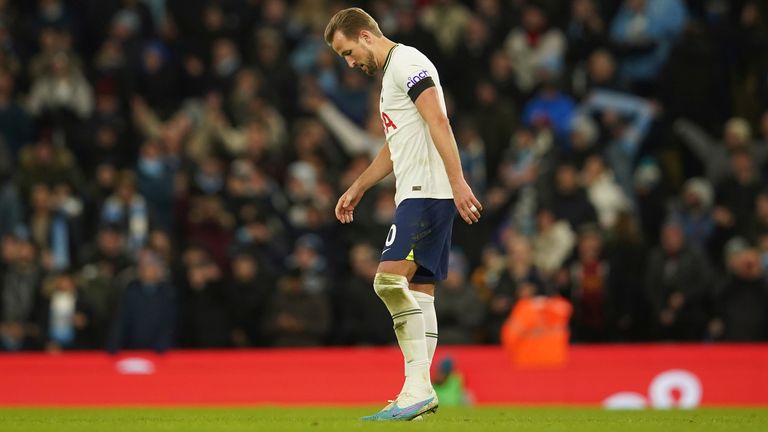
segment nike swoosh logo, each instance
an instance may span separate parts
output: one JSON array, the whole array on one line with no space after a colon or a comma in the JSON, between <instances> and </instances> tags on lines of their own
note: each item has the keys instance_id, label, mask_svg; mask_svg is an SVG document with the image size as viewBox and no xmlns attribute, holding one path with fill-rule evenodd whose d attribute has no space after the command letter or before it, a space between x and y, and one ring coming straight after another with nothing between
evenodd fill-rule
<instances>
[{"instance_id":1,"label":"nike swoosh logo","mask_svg":"<svg viewBox=\"0 0 768 432\"><path fill-rule=\"evenodd\" d=\"M402 408L398 408L396 404L391 412L391 417L404 416L410 415L417 411L431 402L435 398L430 398L430 399L420 402L407 407Z\"/></svg>"},{"instance_id":2,"label":"nike swoosh logo","mask_svg":"<svg viewBox=\"0 0 768 432\"><path fill-rule=\"evenodd\" d=\"M391 249L392 248L387 248L382 251L382 255Z\"/></svg>"}]
</instances>

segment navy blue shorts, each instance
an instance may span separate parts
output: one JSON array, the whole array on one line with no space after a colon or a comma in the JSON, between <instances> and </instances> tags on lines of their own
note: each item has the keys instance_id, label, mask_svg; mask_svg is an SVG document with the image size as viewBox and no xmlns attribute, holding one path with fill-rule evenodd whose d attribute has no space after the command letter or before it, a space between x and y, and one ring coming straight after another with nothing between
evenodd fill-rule
<instances>
[{"instance_id":1,"label":"navy blue shorts","mask_svg":"<svg viewBox=\"0 0 768 432\"><path fill-rule=\"evenodd\" d=\"M415 262L418 266L417 271L411 281L417 283L432 283L446 279L451 240L453 223L456 213L456 208L452 199L430 199L413 198L403 200L397 207L394 218L394 222L389 231L381 257L381 261L391 261L410 260Z\"/></svg>"}]
</instances>

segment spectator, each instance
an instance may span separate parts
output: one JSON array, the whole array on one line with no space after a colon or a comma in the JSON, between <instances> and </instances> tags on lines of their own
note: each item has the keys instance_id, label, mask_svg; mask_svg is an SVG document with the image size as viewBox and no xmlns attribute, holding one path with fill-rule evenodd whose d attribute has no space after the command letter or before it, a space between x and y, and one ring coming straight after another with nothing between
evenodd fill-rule
<instances>
[{"instance_id":1,"label":"spectator","mask_svg":"<svg viewBox=\"0 0 768 432\"><path fill-rule=\"evenodd\" d=\"M647 272L646 285L652 313L651 321L656 337L665 340L699 340L703 339L707 318L707 301L711 292L711 275L706 258L700 251L688 244L681 225L674 221L668 221L661 230L661 245L651 252Z\"/></svg>"},{"instance_id":2,"label":"spectator","mask_svg":"<svg viewBox=\"0 0 768 432\"><path fill-rule=\"evenodd\" d=\"M517 86L525 93L530 93L544 78L553 79L562 66L566 49L566 41L561 31L549 23L547 15L542 7L534 3L527 3L524 7L522 13L522 26L514 29L508 34L505 43L505 47L510 56L515 72Z\"/></svg>"},{"instance_id":3,"label":"spectator","mask_svg":"<svg viewBox=\"0 0 768 432\"><path fill-rule=\"evenodd\" d=\"M15 159L22 146L31 138L32 132L32 125L28 113L16 102L15 85L15 80L13 76L9 71L0 68L0 136L9 153L9 156Z\"/></svg>"},{"instance_id":4,"label":"spectator","mask_svg":"<svg viewBox=\"0 0 768 432\"><path fill-rule=\"evenodd\" d=\"M500 175L507 187L513 190L518 190L520 196L514 208L515 213L519 218L524 215L524 219L517 219L518 227L528 233L529 225L533 223L536 203L545 201L551 193L551 181L560 156L556 138L550 129L519 128L514 135L514 146L500 166L503 170ZM506 162L512 157L515 163L511 168ZM522 220L526 221L523 225Z\"/></svg>"},{"instance_id":5,"label":"spectator","mask_svg":"<svg viewBox=\"0 0 768 432\"><path fill-rule=\"evenodd\" d=\"M108 93L107 88L111 92L115 92L115 96L122 102L128 102L132 88L132 82L133 70L131 70L132 65L124 47L119 40L112 38L108 38L100 42L101 44L97 50L91 66L92 68L91 72L95 86L97 100L96 107L98 113L98 97L99 93Z\"/></svg>"},{"instance_id":6,"label":"spectator","mask_svg":"<svg viewBox=\"0 0 768 432\"><path fill-rule=\"evenodd\" d=\"M574 163L578 168L583 168L587 159L599 151L597 140L600 138L597 124L591 117L583 115L575 115L571 120L569 127L569 138L568 145L560 151L560 159Z\"/></svg>"},{"instance_id":7,"label":"spectator","mask_svg":"<svg viewBox=\"0 0 768 432\"><path fill-rule=\"evenodd\" d=\"M715 293L715 317L709 324L710 336L718 340L737 341L757 341L766 339L766 328L768 312L768 285L761 266L760 257L757 250L749 246L744 239L736 237L727 244L725 253L727 262L728 275L725 281L720 285Z\"/></svg>"},{"instance_id":8,"label":"spectator","mask_svg":"<svg viewBox=\"0 0 768 432\"><path fill-rule=\"evenodd\" d=\"M77 278L78 292L78 298L84 302L89 313L90 327L92 331L92 339L95 347L104 347L107 340L112 319L121 291L120 280L124 271L128 269L131 264L131 260L125 253L125 241L118 227L106 225L100 228L96 236L96 244L84 246L80 262L81 268Z\"/></svg>"},{"instance_id":9,"label":"spectator","mask_svg":"<svg viewBox=\"0 0 768 432\"><path fill-rule=\"evenodd\" d=\"M731 53L731 61L729 73L731 80L730 84L732 89L733 105L735 112L742 113L752 121L764 108L764 98L768 89L765 84L754 86L754 80L762 80L768 70L768 65L762 57L751 54L764 51L768 46L768 29L765 24L768 17L765 5L753 0L740 2L741 9L734 5L734 20L737 24L732 28L731 41L726 47ZM761 103L759 98L763 98Z\"/></svg>"},{"instance_id":10,"label":"spectator","mask_svg":"<svg viewBox=\"0 0 768 432\"><path fill-rule=\"evenodd\" d=\"M658 96L666 114L670 119L687 118L696 124L705 125L721 124L728 114L728 87L722 84L727 81L727 66L721 62L718 52L718 40L707 28L705 22L691 21L686 27L678 43L672 48L668 61L659 73L659 85ZM701 89L710 89L706 92L701 92Z\"/></svg>"},{"instance_id":11,"label":"spectator","mask_svg":"<svg viewBox=\"0 0 768 432\"><path fill-rule=\"evenodd\" d=\"M127 349L137 349L152 350L161 353L175 346L176 328L176 318L178 307L178 302L176 290L167 279L167 269L161 259L152 251L145 249L139 252L137 277L131 280L122 291L114 317L110 336L106 348L112 353Z\"/></svg>"},{"instance_id":12,"label":"spectator","mask_svg":"<svg viewBox=\"0 0 768 432\"><path fill-rule=\"evenodd\" d=\"M115 225L120 227L121 231L127 240L127 250L136 253L146 242L150 226L150 210L147 206L146 199L136 192L136 177L134 172L125 170L120 173L117 180L114 193L106 199L102 207L100 219L102 223Z\"/></svg>"},{"instance_id":13,"label":"spectator","mask_svg":"<svg viewBox=\"0 0 768 432\"><path fill-rule=\"evenodd\" d=\"M233 326L232 340L235 346L265 346L265 339L261 332L259 324L267 312L267 306L273 293L273 278L269 269L264 267L253 255L245 252L237 252L231 262L231 279L227 285L228 310Z\"/></svg>"},{"instance_id":14,"label":"spectator","mask_svg":"<svg viewBox=\"0 0 768 432\"><path fill-rule=\"evenodd\" d=\"M447 278L440 286L439 294L435 301L437 319L440 324L439 331L439 340L442 345L461 344L466 345L478 342L478 333L484 318L485 310L476 290L468 281L468 263L462 252L455 250L450 253Z\"/></svg>"},{"instance_id":15,"label":"spectator","mask_svg":"<svg viewBox=\"0 0 768 432\"><path fill-rule=\"evenodd\" d=\"M471 16L471 12L462 4L455 0L437 0L424 8L420 13L421 19L421 23L426 29L432 33L443 56L450 56L455 50L462 32Z\"/></svg>"},{"instance_id":16,"label":"spectator","mask_svg":"<svg viewBox=\"0 0 768 432\"><path fill-rule=\"evenodd\" d=\"M488 340L492 342L499 342L501 326L508 316L518 297L520 292L532 292L531 296L545 293L545 286L537 268L533 264L531 248L529 242L523 237L515 236L508 240L505 271L501 272L498 280L492 288L492 296L489 303L488 319L486 323L488 327Z\"/></svg>"},{"instance_id":17,"label":"spectator","mask_svg":"<svg viewBox=\"0 0 768 432\"><path fill-rule=\"evenodd\" d=\"M535 207L537 196L537 187L541 178L545 178L550 173L552 160L551 153L551 136L547 133L537 134L529 128L519 128L515 133L510 148L499 166L499 179L500 187L495 188L489 192L489 199L491 206L497 205L500 200L516 199L513 205L513 215L514 221L521 231L528 233L533 230Z\"/></svg>"},{"instance_id":18,"label":"spectator","mask_svg":"<svg viewBox=\"0 0 768 432\"><path fill-rule=\"evenodd\" d=\"M763 188L756 197L755 202L755 210L751 225L749 236L749 240L757 244L762 235L768 234L768 188Z\"/></svg>"},{"instance_id":19,"label":"spectator","mask_svg":"<svg viewBox=\"0 0 768 432\"><path fill-rule=\"evenodd\" d=\"M142 60L140 68L137 72L136 93L157 110L162 119L170 116L179 97L178 82L176 74L177 68L171 63L172 59L167 47L160 41L147 42L142 50L141 56Z\"/></svg>"},{"instance_id":20,"label":"spectator","mask_svg":"<svg viewBox=\"0 0 768 432\"><path fill-rule=\"evenodd\" d=\"M297 239L294 245L294 249L292 254L288 256L286 263L286 267L289 271L296 272L301 278L302 289L308 293L313 294L325 293L330 289L327 273L327 261L322 252L327 247L319 236L312 234L305 234Z\"/></svg>"},{"instance_id":21,"label":"spectator","mask_svg":"<svg viewBox=\"0 0 768 432\"><path fill-rule=\"evenodd\" d=\"M412 9L408 7L398 7L395 14L396 16L397 28L391 39L396 40L405 45L416 47L426 55L429 59L440 59L438 43L432 32L420 22L420 15L413 13Z\"/></svg>"},{"instance_id":22,"label":"spectator","mask_svg":"<svg viewBox=\"0 0 768 432\"><path fill-rule=\"evenodd\" d=\"M339 110L352 121L359 126L365 124L368 113L368 89L369 83L365 75L357 73L358 71L346 68L341 73L341 79L338 87L329 96Z\"/></svg>"},{"instance_id":23,"label":"spectator","mask_svg":"<svg viewBox=\"0 0 768 432\"><path fill-rule=\"evenodd\" d=\"M651 126L658 109L651 101L611 90L597 89L591 92L579 108L580 115L600 115L602 128L607 131L607 146L605 150L606 160L611 167L619 184L624 190L627 197L632 198L632 175L635 159L640 152L642 144Z\"/></svg>"},{"instance_id":24,"label":"spectator","mask_svg":"<svg viewBox=\"0 0 768 432\"><path fill-rule=\"evenodd\" d=\"M223 94L228 94L233 87L234 82L241 65L241 55L236 45L232 40L225 38L220 38L215 41L212 47L211 59L212 77L211 88Z\"/></svg>"},{"instance_id":25,"label":"spectator","mask_svg":"<svg viewBox=\"0 0 768 432\"><path fill-rule=\"evenodd\" d=\"M283 37L272 29L262 28L255 34L255 50L252 61L262 72L266 81L272 83L268 89L266 97L270 104L274 106L286 117L293 119L298 109L298 101L296 85L297 80L295 72L283 58L282 54L285 50Z\"/></svg>"},{"instance_id":26,"label":"spectator","mask_svg":"<svg viewBox=\"0 0 768 432\"><path fill-rule=\"evenodd\" d=\"M687 8L682 0L625 0L611 24L610 37L617 50L624 53L621 61L620 74L623 80L634 87L641 95L649 95L648 86L654 85L659 71L665 62L675 41L682 31L687 20Z\"/></svg>"},{"instance_id":27,"label":"spectator","mask_svg":"<svg viewBox=\"0 0 768 432\"><path fill-rule=\"evenodd\" d=\"M606 236L606 241L605 255L610 271L613 288L612 299L616 321L616 336L619 340L628 341L647 340L649 336L648 331L648 302L645 283L648 255L648 248L637 220L631 212L623 212L618 215L617 221L613 228Z\"/></svg>"},{"instance_id":28,"label":"spectator","mask_svg":"<svg viewBox=\"0 0 768 432\"><path fill-rule=\"evenodd\" d=\"M759 122L759 130L760 136L757 143L757 147L763 147L768 146L768 109L761 114Z\"/></svg>"},{"instance_id":29,"label":"spectator","mask_svg":"<svg viewBox=\"0 0 768 432\"><path fill-rule=\"evenodd\" d=\"M118 225L105 224L98 229L95 241L91 244L87 244L82 250L79 259L79 263L84 266L92 264L110 266L111 272L116 273L126 269L131 263L129 256L126 255L127 248L124 235Z\"/></svg>"},{"instance_id":30,"label":"spectator","mask_svg":"<svg viewBox=\"0 0 768 432\"><path fill-rule=\"evenodd\" d=\"M724 236L733 233L748 235L749 225L751 217L754 213L756 198L760 191L761 185L753 160L748 152L743 150L733 152L730 156L731 173L729 177L716 186L715 206L713 216L718 227L719 235Z\"/></svg>"},{"instance_id":31,"label":"spectator","mask_svg":"<svg viewBox=\"0 0 768 432\"><path fill-rule=\"evenodd\" d=\"M80 119L86 119L92 112L94 103L92 86L85 78L82 73L72 62L70 55L64 52L58 52L53 57L45 73L33 82L27 104L28 111L34 116L45 114L71 114Z\"/></svg>"},{"instance_id":32,"label":"spectator","mask_svg":"<svg viewBox=\"0 0 768 432\"><path fill-rule=\"evenodd\" d=\"M710 183L706 179L695 177L690 179L683 185L683 189L680 201L680 208L673 211L674 217L679 218L684 231L685 236L693 246L704 249L708 246L708 242L714 230L714 222L712 214L712 207L714 203L714 191Z\"/></svg>"},{"instance_id":33,"label":"spectator","mask_svg":"<svg viewBox=\"0 0 768 432\"><path fill-rule=\"evenodd\" d=\"M42 270L38 264L38 255L35 247L29 238L29 234L22 228L18 228L13 235L3 238L2 250L5 269L3 273L2 284L2 317L0 317L0 342L3 350L12 351L36 348L39 342L40 330L36 312L40 303L40 286L43 274Z\"/></svg>"},{"instance_id":34,"label":"spectator","mask_svg":"<svg viewBox=\"0 0 768 432\"><path fill-rule=\"evenodd\" d=\"M514 70L509 56L505 50L501 49L495 49L491 55L488 66L488 80L494 87L499 97L514 104L514 106L521 106L523 101L523 96L517 85L514 74Z\"/></svg>"},{"instance_id":35,"label":"spectator","mask_svg":"<svg viewBox=\"0 0 768 432\"><path fill-rule=\"evenodd\" d=\"M489 30L479 17L472 15L466 22L462 32L463 36L458 42L451 59L452 67L446 68L445 82L455 83L457 101L461 104L471 104L473 97L472 90L480 78L485 74L486 65L492 53L493 47L490 38Z\"/></svg>"},{"instance_id":36,"label":"spectator","mask_svg":"<svg viewBox=\"0 0 768 432\"><path fill-rule=\"evenodd\" d=\"M486 245L482 251L482 255L480 263L475 268L470 277L471 284L477 289L479 297L483 303L487 307L492 295L492 289L497 286L499 279L506 268L506 261L500 250L494 245Z\"/></svg>"},{"instance_id":37,"label":"spectator","mask_svg":"<svg viewBox=\"0 0 768 432\"><path fill-rule=\"evenodd\" d=\"M235 218L225 209L222 197L215 195L200 196L193 199L192 204L186 219L186 240L190 243L200 244L209 254L212 260L221 268L228 267L229 250L233 241L233 235L232 230L235 225Z\"/></svg>"},{"instance_id":38,"label":"spectator","mask_svg":"<svg viewBox=\"0 0 768 432\"><path fill-rule=\"evenodd\" d=\"M95 113L73 143L78 147L74 149L79 161L82 161L83 170L88 173L93 173L96 167L102 164L111 164L123 167L131 165L129 161L130 149L126 141L128 129L125 121L121 118L122 114L118 107L119 101L116 95L108 92L113 90L100 89L100 93L97 92Z\"/></svg>"},{"instance_id":39,"label":"spectator","mask_svg":"<svg viewBox=\"0 0 768 432\"><path fill-rule=\"evenodd\" d=\"M345 279L345 290L343 294L339 295L336 309L342 318L342 340L345 344L362 345L390 345L396 342L395 336L388 319L389 313L371 287L378 265L378 258L376 250L370 245L363 243L352 245L350 251L351 271Z\"/></svg>"},{"instance_id":40,"label":"spectator","mask_svg":"<svg viewBox=\"0 0 768 432\"><path fill-rule=\"evenodd\" d=\"M82 65L80 60L73 52L72 39L72 35L71 31L65 28L54 26L44 26L37 34L37 43L40 51L29 60L29 71L32 78L36 79L46 74L52 64L54 59L58 53L62 52L72 56L73 65L78 69L82 71Z\"/></svg>"},{"instance_id":41,"label":"spectator","mask_svg":"<svg viewBox=\"0 0 768 432\"><path fill-rule=\"evenodd\" d=\"M476 193L480 196L484 196L486 189L486 183L487 175L486 170L487 162L485 152L486 145L482 140L479 132L473 124L468 123L459 126L456 137L462 169L465 178L472 189Z\"/></svg>"},{"instance_id":42,"label":"spectator","mask_svg":"<svg viewBox=\"0 0 768 432\"><path fill-rule=\"evenodd\" d=\"M603 243L602 234L596 225L583 225L580 230L574 259L565 265L556 279L559 292L571 300L573 307L573 315L571 321L571 336L574 341L594 342L610 340L613 336L612 331L615 327L614 323L616 310L614 303L614 296L616 288L610 266L603 252Z\"/></svg>"},{"instance_id":43,"label":"spectator","mask_svg":"<svg viewBox=\"0 0 768 432\"><path fill-rule=\"evenodd\" d=\"M606 44L607 40L606 29L606 25L601 15L595 0L573 0L571 3L571 18L566 29L565 35L567 39L567 59L570 64L577 64L586 61L593 52Z\"/></svg>"},{"instance_id":44,"label":"spectator","mask_svg":"<svg viewBox=\"0 0 768 432\"><path fill-rule=\"evenodd\" d=\"M39 183L44 183L50 185L57 183L67 183L78 189L82 184L82 179L75 159L71 151L63 146L52 143L53 131L49 129L44 129L40 132L38 141L24 145L19 154L19 184L22 194L27 195L32 185Z\"/></svg>"},{"instance_id":45,"label":"spectator","mask_svg":"<svg viewBox=\"0 0 768 432\"><path fill-rule=\"evenodd\" d=\"M512 21L519 17L519 13L513 13L512 9L517 5L508 5L504 2L499 0L480 0L475 3L475 15L482 21L484 26L488 28L492 45L501 47L507 34L508 29L512 26Z\"/></svg>"},{"instance_id":46,"label":"spectator","mask_svg":"<svg viewBox=\"0 0 768 432\"><path fill-rule=\"evenodd\" d=\"M349 157L364 156L375 158L384 142L384 136L378 111L369 113L365 128L360 127L352 119L347 116L333 103L310 89L303 102L303 106L311 112L315 113L318 117L334 136Z\"/></svg>"},{"instance_id":47,"label":"spectator","mask_svg":"<svg viewBox=\"0 0 768 432\"><path fill-rule=\"evenodd\" d=\"M658 236L665 218L665 207L667 204L667 196L662 179L661 169L653 158L643 158L638 165L633 175L633 194L636 200L643 237L649 240L649 244L653 245L657 244Z\"/></svg>"},{"instance_id":48,"label":"spectator","mask_svg":"<svg viewBox=\"0 0 768 432\"><path fill-rule=\"evenodd\" d=\"M576 242L576 236L567 221L557 219L550 208L542 206L537 210L536 221L537 226L535 235L532 240L533 252L534 256L533 261L537 268L541 271L543 276L548 279L552 277L556 271L560 269L566 260L571 254Z\"/></svg>"},{"instance_id":49,"label":"spectator","mask_svg":"<svg viewBox=\"0 0 768 432\"><path fill-rule=\"evenodd\" d=\"M760 260L763 276L764 274L764 279L768 280L768 230L759 235L756 241L757 247L760 254Z\"/></svg>"},{"instance_id":50,"label":"spectator","mask_svg":"<svg viewBox=\"0 0 768 432\"><path fill-rule=\"evenodd\" d=\"M485 144L485 156L486 165L485 169L488 174L488 184L493 184L496 179L499 160L504 157L504 152L508 147L517 123L516 119L517 113L515 106L500 95L498 90L489 82L480 80L475 88L476 101L474 107L473 118L480 136Z\"/></svg>"},{"instance_id":51,"label":"spectator","mask_svg":"<svg viewBox=\"0 0 768 432\"><path fill-rule=\"evenodd\" d=\"M675 131L680 135L684 142L703 165L707 177L713 184L717 185L726 179L731 171L728 162L730 153L737 150L742 150L748 152L756 163L756 166L761 166L768 158L768 145L752 145L751 126L743 118L732 118L726 123L722 142L717 142L698 126L688 120L682 119L677 120L674 125Z\"/></svg>"},{"instance_id":52,"label":"spectator","mask_svg":"<svg viewBox=\"0 0 768 432\"><path fill-rule=\"evenodd\" d=\"M574 81L573 86L574 95L582 97L590 93L591 91L600 89L611 90L619 92L624 90L618 75L616 60L613 54L607 48L601 48L592 52L588 58L586 68L586 75L585 82L581 83Z\"/></svg>"},{"instance_id":53,"label":"spectator","mask_svg":"<svg viewBox=\"0 0 768 432\"><path fill-rule=\"evenodd\" d=\"M280 216L285 210L286 200L280 187L259 170L252 171L248 168L240 168L238 164L234 164L235 171L230 177L228 186L229 196L228 207L235 217L238 228L234 233L234 243L238 248L247 249L270 267L281 267L290 247L286 224Z\"/></svg>"},{"instance_id":54,"label":"spectator","mask_svg":"<svg viewBox=\"0 0 768 432\"><path fill-rule=\"evenodd\" d=\"M195 254L185 254L183 286L180 291L181 297L179 339L182 346L192 348L199 348L212 347L220 348L232 346L232 324L229 309L228 293L222 269L211 258L206 249L201 249Z\"/></svg>"},{"instance_id":55,"label":"spectator","mask_svg":"<svg viewBox=\"0 0 768 432\"><path fill-rule=\"evenodd\" d=\"M174 205L174 173L171 167L166 162L159 143L151 140L142 144L136 169L136 175L137 192L146 199L147 205L153 209L156 225L159 229L170 230L172 226Z\"/></svg>"},{"instance_id":56,"label":"spectator","mask_svg":"<svg viewBox=\"0 0 768 432\"><path fill-rule=\"evenodd\" d=\"M303 285L300 271L294 270L278 280L278 290L267 309L268 313L262 322L262 330L274 346L283 347L294 346L317 346L323 344L331 325L331 313L329 304L326 294L321 292L313 293L307 291Z\"/></svg>"},{"instance_id":57,"label":"spectator","mask_svg":"<svg viewBox=\"0 0 768 432\"><path fill-rule=\"evenodd\" d=\"M226 110L231 116L235 125L240 126L246 125L252 120L251 107L252 101L258 99L264 91L264 80L256 70L249 68L241 68L234 78L234 82L227 98Z\"/></svg>"},{"instance_id":58,"label":"spectator","mask_svg":"<svg viewBox=\"0 0 768 432\"><path fill-rule=\"evenodd\" d=\"M93 323L88 306L79 293L78 287L73 274L64 272L53 276L48 282L51 290L44 302L40 313L41 319L41 329L44 335L45 349L49 352L57 352L68 349L91 349L95 347L92 337Z\"/></svg>"},{"instance_id":59,"label":"spectator","mask_svg":"<svg viewBox=\"0 0 768 432\"><path fill-rule=\"evenodd\" d=\"M568 130L575 108L575 101L568 95L559 90L557 85L552 81L544 81L539 91L534 94L523 109L522 120L527 126L539 129L549 129L558 137L564 136Z\"/></svg>"},{"instance_id":60,"label":"spectator","mask_svg":"<svg viewBox=\"0 0 768 432\"><path fill-rule=\"evenodd\" d=\"M582 173L582 179L587 190L589 200L597 212L599 224L602 229L608 231L613 228L620 212L629 210L631 205L621 188L616 182L610 169L606 167L604 159L599 155L592 155L586 161Z\"/></svg>"},{"instance_id":61,"label":"spectator","mask_svg":"<svg viewBox=\"0 0 768 432\"><path fill-rule=\"evenodd\" d=\"M45 184L40 183L32 186L30 199L31 205L30 213L27 222L32 240L48 264L46 266L49 270L60 271L67 269L76 262L75 252L80 245L78 241L78 230L75 220L81 207L78 201L73 201L70 205L70 211L75 214L68 213L66 198L55 197L52 190Z\"/></svg>"},{"instance_id":62,"label":"spectator","mask_svg":"<svg viewBox=\"0 0 768 432\"><path fill-rule=\"evenodd\" d=\"M4 238L6 235L10 235L15 228L21 224L23 216L22 201L15 183L9 178L7 173L0 172L0 239Z\"/></svg>"},{"instance_id":63,"label":"spectator","mask_svg":"<svg viewBox=\"0 0 768 432\"><path fill-rule=\"evenodd\" d=\"M584 224L595 223L598 221L596 210L588 199L587 192L580 186L578 178L578 173L575 167L567 162L559 166L555 173L555 189L554 193L550 198L549 205L552 209L556 218L568 221L572 229L577 230Z\"/></svg>"}]
</instances>

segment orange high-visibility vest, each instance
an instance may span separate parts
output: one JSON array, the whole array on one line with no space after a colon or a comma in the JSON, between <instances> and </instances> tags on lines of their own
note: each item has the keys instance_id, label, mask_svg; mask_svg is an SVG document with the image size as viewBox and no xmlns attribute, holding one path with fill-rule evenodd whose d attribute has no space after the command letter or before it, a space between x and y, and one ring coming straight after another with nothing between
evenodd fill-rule
<instances>
[{"instance_id":1,"label":"orange high-visibility vest","mask_svg":"<svg viewBox=\"0 0 768 432\"><path fill-rule=\"evenodd\" d=\"M572 307L568 301L559 297L541 297L527 298L518 300L504 324L501 333L501 343L510 356L514 364L521 366L556 366L566 362L569 337L568 323L572 312Z\"/></svg>"}]
</instances>

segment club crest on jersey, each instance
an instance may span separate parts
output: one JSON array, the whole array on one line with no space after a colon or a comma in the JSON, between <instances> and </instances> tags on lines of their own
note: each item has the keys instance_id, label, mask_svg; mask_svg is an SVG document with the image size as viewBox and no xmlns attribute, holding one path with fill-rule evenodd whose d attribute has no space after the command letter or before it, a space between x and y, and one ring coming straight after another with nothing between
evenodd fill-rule
<instances>
[{"instance_id":1,"label":"club crest on jersey","mask_svg":"<svg viewBox=\"0 0 768 432\"><path fill-rule=\"evenodd\" d=\"M430 76L428 71L426 70L421 70L419 73L413 76L409 77L406 85L408 89L412 88L415 85L420 81Z\"/></svg>"}]
</instances>

